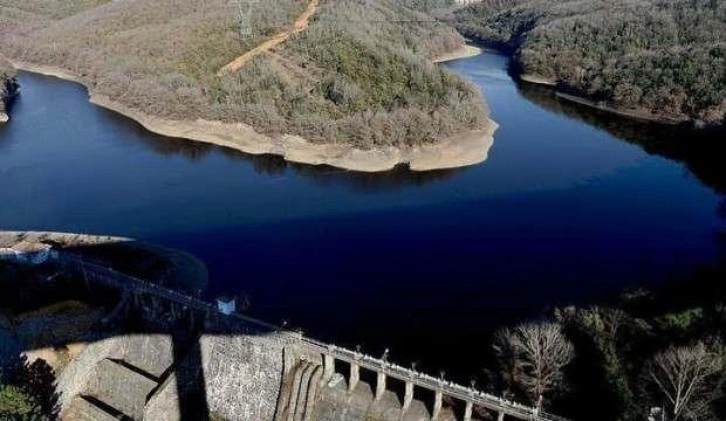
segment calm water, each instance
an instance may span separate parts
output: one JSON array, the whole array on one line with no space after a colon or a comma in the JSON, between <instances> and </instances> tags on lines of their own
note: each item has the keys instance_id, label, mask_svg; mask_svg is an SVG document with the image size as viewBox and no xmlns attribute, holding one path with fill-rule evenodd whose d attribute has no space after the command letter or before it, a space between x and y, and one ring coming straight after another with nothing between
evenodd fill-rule
<instances>
[{"instance_id":1,"label":"calm water","mask_svg":"<svg viewBox=\"0 0 726 421\"><path fill-rule=\"evenodd\" d=\"M489 54L447 64L482 88L500 126L488 162L466 169L417 175L401 170L375 175L358 175L335 169L292 165L273 157L254 158L234 151L155 136L131 121L88 103L85 90L78 85L27 73L21 74L22 94L13 107L11 123L0 128L0 176L3 181L0 215L1 228L70 231L131 236L186 249L206 260L211 270L210 296L221 291L250 294L253 313L275 322L285 318L314 335L378 352L387 344L394 358L421 359L428 368L444 366L454 370L477 361L485 346L481 340L489 328L540 312L548 306L596 299L633 285L650 286L671 275L714 260L720 251L715 235L723 228L722 172L712 162L708 142L689 138L687 147L672 147L674 134L560 104L547 89L517 87L506 74L506 58Z\"/></svg>"}]
</instances>

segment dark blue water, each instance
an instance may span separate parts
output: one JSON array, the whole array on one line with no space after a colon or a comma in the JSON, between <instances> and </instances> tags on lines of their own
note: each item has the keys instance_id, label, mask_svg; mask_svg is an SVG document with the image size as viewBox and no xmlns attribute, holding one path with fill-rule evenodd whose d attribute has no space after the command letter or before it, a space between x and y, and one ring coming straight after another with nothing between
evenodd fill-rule
<instances>
[{"instance_id":1,"label":"dark blue water","mask_svg":"<svg viewBox=\"0 0 726 421\"><path fill-rule=\"evenodd\" d=\"M710 153L669 146L680 139L661 139L658 129L614 119L558 103L549 91L517 86L507 75L505 57L489 54L447 64L482 89L500 126L488 162L462 170L417 174L401 169L384 174L360 175L336 169L293 165L273 157L255 158L230 150L152 135L132 121L87 103L86 91L78 85L27 73L20 74L22 92L12 109L12 122L0 128L0 227L124 235L184 248L206 260L211 270L210 296L221 291L250 294L253 313L274 322L285 318L313 335L348 344L361 343L371 351L390 346L393 358L421 359L431 367L471 367L485 346L480 339L493 327L539 313L549 306L597 299L632 286L652 287L670 276L715 260L720 251L715 235L725 226L720 214L722 169L707 166Z\"/></svg>"}]
</instances>

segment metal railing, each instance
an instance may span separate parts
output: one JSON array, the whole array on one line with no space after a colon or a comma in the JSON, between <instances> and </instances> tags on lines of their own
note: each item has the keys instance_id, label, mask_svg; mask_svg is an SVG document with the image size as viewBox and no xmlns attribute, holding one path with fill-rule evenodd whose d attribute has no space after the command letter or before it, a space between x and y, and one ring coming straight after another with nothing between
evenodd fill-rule
<instances>
[{"instance_id":1,"label":"metal railing","mask_svg":"<svg viewBox=\"0 0 726 421\"><path fill-rule=\"evenodd\" d=\"M306 337L300 333L288 331L278 326L251 317L236 313L231 315L222 314L217 307L210 303L132 276L118 272L110 268L83 259L79 256L65 252L57 252L56 259L62 263L72 265L82 272L86 279L116 288L128 290L138 294L150 295L179 304L189 309L234 320L247 325L275 332L283 336L289 343L306 345L312 352L330 356L338 360L376 372L382 372L388 376L436 392L523 420L556 421L569 421L565 418L540 411L535 408L527 406L432 376L368 355Z\"/></svg>"}]
</instances>

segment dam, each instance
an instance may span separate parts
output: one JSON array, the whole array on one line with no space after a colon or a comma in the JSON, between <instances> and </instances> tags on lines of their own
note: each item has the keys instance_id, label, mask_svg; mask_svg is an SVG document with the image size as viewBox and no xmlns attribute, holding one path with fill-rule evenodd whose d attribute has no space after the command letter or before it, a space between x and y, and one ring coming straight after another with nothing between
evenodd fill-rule
<instances>
[{"instance_id":1,"label":"dam","mask_svg":"<svg viewBox=\"0 0 726 421\"><path fill-rule=\"evenodd\" d=\"M90 295L118 297L100 321L104 327L92 336L78 341L88 344L57 374L58 407L64 420L259 420L292 421L415 420L470 421L475 419L565 421L563 418L449 381L442 374L437 377L389 361L387 353L378 357L309 338L299 331L292 331L242 314L168 287L120 271L111 264L61 246L44 236L14 233L17 244L3 248L2 258L27 266L50 265L55 271L74 275ZM121 331L113 328L135 317L134 328ZM56 347L63 344L50 341L33 344L35 348ZM34 350L25 348L24 353L31 358Z\"/></svg>"},{"instance_id":2,"label":"dam","mask_svg":"<svg viewBox=\"0 0 726 421\"><path fill-rule=\"evenodd\" d=\"M119 290L124 298L113 313L120 314L133 310L152 320L162 319L173 325L181 321L190 326L202 350L207 350L212 355L201 358L204 373L205 388L220 405L208 408L226 419L315 420L327 421L369 419L392 420L473 420L474 408L496 414L496 419L558 421L566 419L464 386L392 363L383 358L378 358L331 344L327 344L238 313L224 314L217 306L193 297L106 268L71 254L60 252L54 256L60 264L81 273L89 285L102 285ZM234 353L224 352L228 345L246 343L242 348L249 348L246 342L255 343L251 348L261 373L253 383L242 386L237 391L259 388L268 380L268 394L236 394L245 402L252 398L269 400L265 405L234 403L228 399L233 396L218 393L218 388L227 389L220 377L233 376L239 361L235 361ZM165 394L168 383L149 400L144 419L182 419L184 414L173 415L175 406L182 408L172 390ZM390 380L402 384L404 391L402 400L386 387ZM361 370L375 374L375 384L369 385L361 382ZM414 399L417 389L433 397L429 403ZM245 382L244 378L230 379L229 383ZM122 337L109 339L123 343L126 339ZM278 363L258 364L266 359ZM340 366L347 366L347 372L341 373ZM243 415L232 408L244 408Z\"/></svg>"}]
</instances>

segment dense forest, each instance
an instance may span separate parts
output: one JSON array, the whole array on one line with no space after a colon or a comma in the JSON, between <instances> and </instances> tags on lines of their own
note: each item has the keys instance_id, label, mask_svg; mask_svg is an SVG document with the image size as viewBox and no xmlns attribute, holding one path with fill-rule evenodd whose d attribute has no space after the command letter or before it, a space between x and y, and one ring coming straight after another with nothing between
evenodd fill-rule
<instances>
[{"instance_id":1,"label":"dense forest","mask_svg":"<svg viewBox=\"0 0 726 421\"><path fill-rule=\"evenodd\" d=\"M625 1L593 0L484 0L453 12L449 18L464 35L513 53L515 72L558 84L561 90L591 99L604 105L644 116L675 121L692 121L698 125L723 126L726 109L726 2L715 0L647 0Z\"/></svg>"},{"instance_id":2,"label":"dense forest","mask_svg":"<svg viewBox=\"0 0 726 421\"><path fill-rule=\"evenodd\" d=\"M382 145L406 146L430 142L485 125L487 112L478 91L458 77L430 63L428 59L463 45L463 39L455 30L404 4L411 0L342 0L321 2L308 28L268 52L256 56L237 72L219 73L220 68L291 25L309 4L304 0L244 3L247 10L228 0L150 0L127 2L56 0L49 2L0 0L0 45L2 52L13 59L70 70L92 89L130 107L153 115L182 120L204 119L227 122L243 122L266 134L295 134L313 141L353 144L364 148Z\"/></svg>"}]
</instances>

